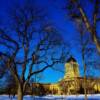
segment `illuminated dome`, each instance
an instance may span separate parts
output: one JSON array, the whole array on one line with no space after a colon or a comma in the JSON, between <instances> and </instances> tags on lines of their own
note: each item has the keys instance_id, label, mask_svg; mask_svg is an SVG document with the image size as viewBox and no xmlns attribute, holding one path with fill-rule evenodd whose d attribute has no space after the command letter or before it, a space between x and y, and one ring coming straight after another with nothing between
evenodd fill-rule
<instances>
[{"instance_id":1,"label":"illuminated dome","mask_svg":"<svg viewBox=\"0 0 100 100\"><path fill-rule=\"evenodd\" d=\"M71 57L67 59L67 62L72 62L70 61L77 62L76 59L71 56Z\"/></svg>"}]
</instances>

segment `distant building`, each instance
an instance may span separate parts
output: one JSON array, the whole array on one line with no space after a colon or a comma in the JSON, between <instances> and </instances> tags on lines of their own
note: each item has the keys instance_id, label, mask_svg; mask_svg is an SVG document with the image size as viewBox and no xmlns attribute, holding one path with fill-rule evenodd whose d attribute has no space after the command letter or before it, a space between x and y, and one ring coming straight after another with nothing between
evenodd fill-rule
<instances>
[{"instance_id":1,"label":"distant building","mask_svg":"<svg viewBox=\"0 0 100 100\"><path fill-rule=\"evenodd\" d=\"M61 80L54 84L47 84L37 83L33 83L32 86L33 94L36 95L45 95L49 94L60 95L64 94L64 95L68 94L66 95L73 94L80 94L84 93L84 78L80 76L79 70L79 66L76 60L72 57L70 57L65 64L65 73L64 78L61 79ZM87 93L100 93L100 79L98 78L86 78L86 85Z\"/></svg>"},{"instance_id":2,"label":"distant building","mask_svg":"<svg viewBox=\"0 0 100 100\"><path fill-rule=\"evenodd\" d=\"M69 79L75 77L80 77L79 71L78 64L74 58L72 57L70 57L67 61L67 63L65 65L65 74L64 78L67 79Z\"/></svg>"}]
</instances>

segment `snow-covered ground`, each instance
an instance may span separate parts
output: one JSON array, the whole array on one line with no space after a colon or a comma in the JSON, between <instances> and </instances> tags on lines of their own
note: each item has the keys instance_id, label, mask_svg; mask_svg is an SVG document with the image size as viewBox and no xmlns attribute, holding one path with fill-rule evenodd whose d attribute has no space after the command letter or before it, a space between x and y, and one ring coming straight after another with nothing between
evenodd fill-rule
<instances>
[{"instance_id":1,"label":"snow-covered ground","mask_svg":"<svg viewBox=\"0 0 100 100\"><path fill-rule=\"evenodd\" d=\"M33 97L28 95L26 96L24 96L24 100L84 100L84 95L77 95L63 96L52 96L54 95L43 96L39 97L41 96L33 96ZM88 95L88 100L100 100L100 94L93 94L95 95L91 94L93 95ZM17 100L17 96L16 96L12 99L10 99L8 95L0 95L0 100Z\"/></svg>"}]
</instances>

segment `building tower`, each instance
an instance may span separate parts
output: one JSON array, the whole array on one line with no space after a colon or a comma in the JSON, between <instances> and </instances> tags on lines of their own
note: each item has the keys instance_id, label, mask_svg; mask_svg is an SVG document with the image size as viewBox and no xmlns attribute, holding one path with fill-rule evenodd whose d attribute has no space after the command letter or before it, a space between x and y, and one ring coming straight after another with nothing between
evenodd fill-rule
<instances>
[{"instance_id":1,"label":"building tower","mask_svg":"<svg viewBox=\"0 0 100 100\"><path fill-rule=\"evenodd\" d=\"M79 68L77 61L72 57L70 57L67 61L67 63L65 65L65 74L64 78L69 79L69 78L72 79L70 78L80 77L79 70L78 66Z\"/></svg>"}]
</instances>

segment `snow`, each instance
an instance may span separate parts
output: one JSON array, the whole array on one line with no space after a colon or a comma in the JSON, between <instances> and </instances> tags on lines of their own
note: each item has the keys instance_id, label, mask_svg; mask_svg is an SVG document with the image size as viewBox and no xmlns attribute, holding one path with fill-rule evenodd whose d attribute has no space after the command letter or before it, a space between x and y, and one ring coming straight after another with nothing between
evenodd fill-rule
<instances>
[{"instance_id":1,"label":"snow","mask_svg":"<svg viewBox=\"0 0 100 100\"><path fill-rule=\"evenodd\" d=\"M64 96L66 95L60 96L49 95L45 96L34 96L26 95L28 96L24 96L24 100L84 100L84 95L76 95ZM88 100L100 100L100 94L91 94L93 95L88 95ZM0 98L0 100L17 100L17 96L16 96L12 99L10 99L8 95L1 95Z\"/></svg>"}]
</instances>

